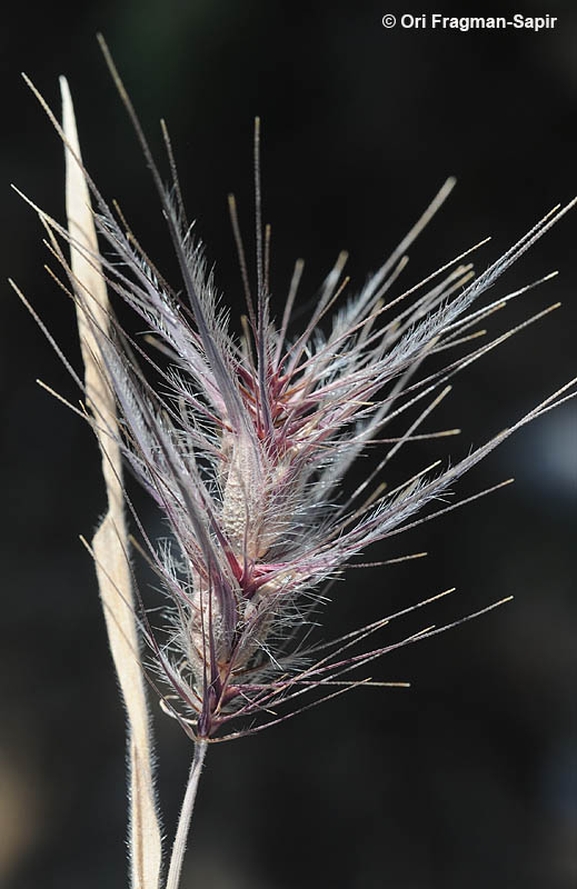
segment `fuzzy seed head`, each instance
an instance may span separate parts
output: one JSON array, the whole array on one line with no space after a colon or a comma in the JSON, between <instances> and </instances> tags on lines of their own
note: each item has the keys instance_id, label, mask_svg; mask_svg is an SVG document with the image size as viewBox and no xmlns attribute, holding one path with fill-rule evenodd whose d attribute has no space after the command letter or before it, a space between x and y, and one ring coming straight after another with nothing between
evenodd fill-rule
<instances>
[{"instance_id":1,"label":"fuzzy seed head","mask_svg":"<svg viewBox=\"0 0 577 889\"><path fill-rule=\"evenodd\" d=\"M364 681L339 678L415 636L387 646L366 643L390 618L382 619L330 643L311 641L312 619L325 599L322 582L337 577L348 563L368 546L424 519L461 476L516 429L575 394L566 386L505 431L451 465L422 469L391 492L384 488L388 464L405 444L421 434L431 413L447 393L449 379L535 318L488 342L476 338L481 323L522 291L482 302L503 272L573 205L551 213L475 280L463 255L447 262L415 288L403 291L398 282L407 250L453 187L450 180L387 260L355 294L343 279L344 255L340 255L317 294L311 314L300 331L290 323L303 264L297 263L285 310L279 320L272 313L260 210L260 185L257 177L257 287L251 293L235 212L233 218L245 284L248 320L242 340L232 333L201 247L187 223L176 180L171 190L164 189L144 138L138 130L157 188L182 275L178 290L173 290L143 252L121 216L112 211L92 183L95 217L103 247L98 260L109 289L143 320L167 361L126 332L113 314L109 332L100 329L97 358L113 390L121 422L120 443L126 462L161 510L167 530L167 541L159 544L143 535L149 559L167 597L170 616L159 632L143 609L140 624L164 707L194 739L228 738L280 720L279 705L298 712L308 693L325 698ZM344 493L347 475L368 448L378 449L380 462L352 492ZM75 293L80 310L98 331L89 302ZM43 220L56 235L70 239L65 229L43 214ZM404 421L403 431L391 439L389 426ZM147 369L151 367L162 385L152 387ZM91 422L105 426L107 418L95 415Z\"/></svg>"}]
</instances>

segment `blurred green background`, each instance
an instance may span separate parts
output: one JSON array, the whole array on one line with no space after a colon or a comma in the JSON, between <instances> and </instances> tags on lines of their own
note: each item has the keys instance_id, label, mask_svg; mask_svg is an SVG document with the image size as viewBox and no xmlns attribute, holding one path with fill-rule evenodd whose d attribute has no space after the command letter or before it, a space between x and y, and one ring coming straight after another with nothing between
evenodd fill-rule
<instances>
[{"instance_id":1,"label":"blurred green background","mask_svg":"<svg viewBox=\"0 0 577 889\"><path fill-rule=\"evenodd\" d=\"M383 2L282 3L277 0L103 0L78 4L11 5L0 34L3 97L1 269L16 279L76 367L79 363L71 306L42 270L48 257L35 216L8 187L11 181L57 218L63 219L63 163L58 139L18 75L24 69L54 108L58 108L57 75L67 74L74 94L86 163L107 199L118 198L146 250L177 285L174 261L145 166L98 51L95 33L103 30L153 144L160 154L159 117L168 120L188 208L215 264L218 282L235 314L243 301L225 201L234 189L250 245L252 229L251 140L254 115L263 118L264 215L273 225L273 288L280 307L296 256L307 260L301 296L311 298L340 248L349 249L353 290L395 246L448 174L458 175L459 187L410 255L406 287L489 233L494 239L475 260L482 269L558 202L576 193L577 10L571 0L521 1L508 11L559 16L555 30L459 33L382 28L383 13L490 15L482 0L410 9ZM514 475L517 485L370 552L375 560L426 549L431 555L420 562L352 573L332 588L325 635L336 635L455 584L457 596L388 630L390 641L514 593L515 603L456 631L390 656L372 669L375 678L412 680L411 691L360 690L262 735L211 749L203 778L183 889L309 889L326 886L360 889L569 889L577 883L576 561L577 416L569 404L516 436L460 485L461 496ZM42 336L7 285L3 285L2 366L3 569L2 722L0 733L0 884L7 889L114 889L125 886L124 721L108 656L93 570L77 536L92 534L104 505L97 454L89 429L34 384L37 376L75 400L78 395ZM577 310L576 212L572 212L497 285L502 294L559 267L561 275L497 317L490 330L498 332L559 299L564 307L461 375L437 422L464 429L450 449L455 458L514 420L574 375ZM188 742L152 702L158 717L159 783L167 833L172 834L191 753ZM416 446L394 466L392 481L444 453L447 446Z\"/></svg>"}]
</instances>

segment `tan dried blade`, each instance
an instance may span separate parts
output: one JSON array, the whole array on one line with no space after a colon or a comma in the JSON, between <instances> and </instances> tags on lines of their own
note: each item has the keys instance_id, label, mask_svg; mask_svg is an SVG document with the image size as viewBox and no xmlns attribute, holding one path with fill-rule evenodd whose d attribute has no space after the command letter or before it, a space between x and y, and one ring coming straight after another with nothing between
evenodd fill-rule
<instances>
[{"instance_id":1,"label":"tan dried blade","mask_svg":"<svg viewBox=\"0 0 577 889\"><path fill-rule=\"evenodd\" d=\"M108 296L105 283L94 257L98 255L98 245L86 179L79 163L81 157L72 101L66 79L61 77L66 164L66 206L71 246L71 267L77 299L77 320L84 364L87 406L98 420L94 426L102 457L102 470L107 491L108 511L93 540L92 546L110 646L128 718L129 761L130 765L129 812L131 871L131 886L135 889L158 889L161 860L161 838L154 791L149 720L136 625L130 569L127 556L129 547L124 511L121 452L117 442L107 429L117 432L118 424L114 397L103 363L99 361L98 330L106 335L110 328ZM82 254L79 247L85 248L91 257L90 263Z\"/></svg>"}]
</instances>

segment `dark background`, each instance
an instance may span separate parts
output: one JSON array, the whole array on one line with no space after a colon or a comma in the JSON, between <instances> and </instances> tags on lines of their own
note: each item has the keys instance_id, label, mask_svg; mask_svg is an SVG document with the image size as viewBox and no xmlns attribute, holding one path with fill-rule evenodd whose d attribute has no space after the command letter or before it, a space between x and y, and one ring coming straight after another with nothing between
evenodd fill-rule
<instances>
[{"instance_id":1,"label":"dark background","mask_svg":"<svg viewBox=\"0 0 577 889\"><path fill-rule=\"evenodd\" d=\"M353 288L386 257L449 173L459 176L459 187L411 254L406 286L489 233L495 237L475 260L482 269L554 205L576 193L577 12L573 0L520 1L506 11L559 16L555 30L486 32L384 30L383 13L496 14L483 0L411 8L368 2L110 0L67 9L61 4L13 5L0 35L3 133L1 144L1 272L16 279L78 367L72 307L45 275L39 223L8 186L11 180L57 218L63 218L63 167L59 141L18 75L25 69L53 107L58 108L57 74L70 77L87 164L107 198L118 197L146 249L170 276L175 269L149 178L96 46L95 32L103 30L156 148L160 115L169 122L190 215L195 216L228 302L240 307L240 287L226 209L226 194L235 189L247 233L251 231L251 133L254 114L262 116L265 213L273 225L273 283L280 306L297 255L308 260L302 296L312 295L340 248L350 249ZM458 595L389 629L382 641L397 639L429 623L442 623L513 593L513 604L453 632L389 656L370 671L380 679L411 679L411 691L360 690L261 735L209 751L183 887L274 889L322 886L403 889L570 889L577 880L577 788L575 536L577 418L569 404L516 436L459 485L460 496L515 475L516 485L370 552L375 559L428 549L426 561L352 573L332 589L327 638L455 585ZM3 640L1 649L0 824L0 884L8 889L113 889L126 885L123 718L108 657L93 570L77 534L91 535L104 505L97 453L88 428L35 385L37 375L73 399L78 395L37 328L6 285L2 302ZM461 439L449 441L454 459L497 432L574 375L577 289L575 210L508 273L501 294L559 267L561 276L512 305L491 327L495 333L560 299L564 307L461 375L437 423L463 428ZM175 724L158 715L159 782L167 834L172 835L191 750ZM400 478L439 455L439 447L414 445L394 468Z\"/></svg>"}]
</instances>

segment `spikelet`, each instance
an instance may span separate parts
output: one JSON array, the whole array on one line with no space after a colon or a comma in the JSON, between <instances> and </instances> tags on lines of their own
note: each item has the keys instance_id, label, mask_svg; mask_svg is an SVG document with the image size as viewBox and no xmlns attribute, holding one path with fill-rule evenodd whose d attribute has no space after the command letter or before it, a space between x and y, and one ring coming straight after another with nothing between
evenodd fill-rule
<instances>
[{"instance_id":1,"label":"spikelet","mask_svg":"<svg viewBox=\"0 0 577 889\"><path fill-rule=\"evenodd\" d=\"M129 466L161 510L169 530L168 541L158 545L143 534L149 559L173 608L161 642L143 610L139 620L165 708L194 740L215 740L255 731L307 706L306 694L326 699L364 681L339 678L395 647L431 633L421 633L392 645L371 647L366 641L391 619L390 615L328 644L310 642L311 618L323 600L323 582L338 576L351 559L371 545L452 507L434 507L459 478L517 429L576 394L570 383L514 424L453 465L428 467L389 493L378 487L384 468L447 394L451 377L549 310L479 347L475 334L478 324L522 291L480 303L503 273L576 203L555 209L476 279L464 253L410 290L402 292L396 283L405 263L405 253L454 186L450 179L403 241L357 294L347 293L342 254L319 290L312 314L301 333L289 333L302 265L298 262L282 319L273 318L268 282L267 239L260 217L260 190L257 176L257 292L251 293L234 205L233 220L244 275L248 318L242 340L232 333L202 246L186 222L169 141L165 135L174 180L171 190L165 190L128 96L115 75L157 187L181 272L180 291L169 287L138 244L121 216L110 209L89 177L102 251L97 257L44 212L40 216L53 235L70 242L102 274L109 289L140 317L168 361L164 363L139 340L131 339L112 313L105 329L92 314L87 301L79 307L97 332L97 359L114 392L122 434L112 431ZM409 415L403 434L391 440L378 467L349 496L342 493L347 473L362 454L386 437L388 425ZM151 366L161 386L153 389L144 370ZM106 427L106 417L95 415L92 424ZM254 144L258 169L259 125ZM69 275L64 256L53 248Z\"/></svg>"}]
</instances>

